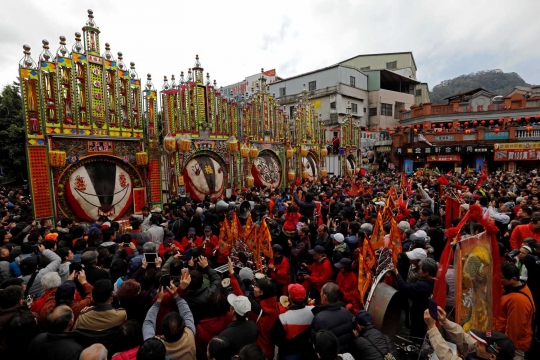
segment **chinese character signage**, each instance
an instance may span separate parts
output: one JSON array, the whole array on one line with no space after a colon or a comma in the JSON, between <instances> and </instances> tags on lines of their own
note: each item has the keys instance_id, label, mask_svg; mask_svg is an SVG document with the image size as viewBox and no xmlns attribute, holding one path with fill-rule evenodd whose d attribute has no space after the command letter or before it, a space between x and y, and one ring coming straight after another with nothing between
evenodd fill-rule
<instances>
[{"instance_id":1,"label":"chinese character signage","mask_svg":"<svg viewBox=\"0 0 540 360\"><path fill-rule=\"evenodd\" d=\"M399 156L416 155L414 156L425 155L443 155L466 154L485 154L490 151L491 147L487 145L478 146L470 145L457 145L453 146L448 145L448 146L419 147L407 147L397 148L394 150L396 155Z\"/></svg>"},{"instance_id":2,"label":"chinese character signage","mask_svg":"<svg viewBox=\"0 0 540 360\"><path fill-rule=\"evenodd\" d=\"M432 155L427 157L427 161L430 162L457 162L461 161L461 159L460 155Z\"/></svg>"},{"instance_id":3,"label":"chinese character signage","mask_svg":"<svg viewBox=\"0 0 540 360\"><path fill-rule=\"evenodd\" d=\"M434 137L434 141L454 141L454 135L435 135Z\"/></svg>"},{"instance_id":4,"label":"chinese character signage","mask_svg":"<svg viewBox=\"0 0 540 360\"><path fill-rule=\"evenodd\" d=\"M145 192L145 188L135 188L134 187L133 192L134 213L135 214L141 214L142 212L142 208L145 206L146 202Z\"/></svg>"},{"instance_id":5,"label":"chinese character signage","mask_svg":"<svg viewBox=\"0 0 540 360\"><path fill-rule=\"evenodd\" d=\"M505 140L509 139L509 132L507 131L502 131L498 133L492 132L484 132L484 136L483 139L486 140Z\"/></svg>"},{"instance_id":6,"label":"chinese character signage","mask_svg":"<svg viewBox=\"0 0 540 360\"><path fill-rule=\"evenodd\" d=\"M88 141L87 145L89 154L96 153L111 153L111 155L114 151L113 142L111 141Z\"/></svg>"},{"instance_id":7,"label":"chinese character signage","mask_svg":"<svg viewBox=\"0 0 540 360\"><path fill-rule=\"evenodd\" d=\"M521 161L536 160L540 160L540 149L532 149L523 149L499 150L501 149L495 151L494 160L497 161Z\"/></svg>"},{"instance_id":8,"label":"chinese character signage","mask_svg":"<svg viewBox=\"0 0 540 360\"><path fill-rule=\"evenodd\" d=\"M528 142L524 142L520 143L511 143L495 144L494 146L495 150L508 150L527 149L540 149L540 142L536 142L532 143Z\"/></svg>"}]
</instances>

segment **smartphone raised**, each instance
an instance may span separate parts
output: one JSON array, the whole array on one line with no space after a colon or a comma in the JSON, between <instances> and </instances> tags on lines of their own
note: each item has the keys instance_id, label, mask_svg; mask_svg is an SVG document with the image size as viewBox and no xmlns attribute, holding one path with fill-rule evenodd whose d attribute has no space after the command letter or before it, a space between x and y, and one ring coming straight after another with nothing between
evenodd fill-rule
<instances>
[{"instance_id":1,"label":"smartphone raised","mask_svg":"<svg viewBox=\"0 0 540 360\"><path fill-rule=\"evenodd\" d=\"M160 280L160 286L165 287L171 286L170 285L171 278L169 274L166 274L161 276L159 282Z\"/></svg>"},{"instance_id":2,"label":"smartphone raised","mask_svg":"<svg viewBox=\"0 0 540 360\"><path fill-rule=\"evenodd\" d=\"M438 320L438 317L437 304L434 300L430 299L428 301L428 307L430 315L434 320Z\"/></svg>"},{"instance_id":3,"label":"smartphone raised","mask_svg":"<svg viewBox=\"0 0 540 360\"><path fill-rule=\"evenodd\" d=\"M154 263L156 262L157 254L158 253L145 253L144 256L147 263Z\"/></svg>"}]
</instances>

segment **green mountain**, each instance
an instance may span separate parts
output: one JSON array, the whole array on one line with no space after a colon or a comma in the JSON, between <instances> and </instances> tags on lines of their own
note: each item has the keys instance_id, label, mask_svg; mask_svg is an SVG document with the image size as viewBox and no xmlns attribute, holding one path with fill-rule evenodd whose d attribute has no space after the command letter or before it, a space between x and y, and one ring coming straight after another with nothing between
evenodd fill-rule
<instances>
[{"instance_id":1,"label":"green mountain","mask_svg":"<svg viewBox=\"0 0 540 360\"><path fill-rule=\"evenodd\" d=\"M499 95L505 95L514 89L515 86L532 86L526 82L516 72L506 73L499 69L493 70L486 70L459 76L455 78L443 81L434 87L430 93L430 99L433 104L442 104L448 102L443 98L462 92L478 88L483 88Z\"/></svg>"}]
</instances>

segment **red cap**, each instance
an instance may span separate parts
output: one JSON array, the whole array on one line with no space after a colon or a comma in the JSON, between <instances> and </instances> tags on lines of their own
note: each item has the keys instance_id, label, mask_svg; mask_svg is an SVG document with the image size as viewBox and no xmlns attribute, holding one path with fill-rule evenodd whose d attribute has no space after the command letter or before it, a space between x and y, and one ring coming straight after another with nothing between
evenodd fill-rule
<instances>
[{"instance_id":1,"label":"red cap","mask_svg":"<svg viewBox=\"0 0 540 360\"><path fill-rule=\"evenodd\" d=\"M289 296L292 301L296 303L300 303L306 300L306 291L304 287L302 285L298 284L290 284L288 287Z\"/></svg>"}]
</instances>

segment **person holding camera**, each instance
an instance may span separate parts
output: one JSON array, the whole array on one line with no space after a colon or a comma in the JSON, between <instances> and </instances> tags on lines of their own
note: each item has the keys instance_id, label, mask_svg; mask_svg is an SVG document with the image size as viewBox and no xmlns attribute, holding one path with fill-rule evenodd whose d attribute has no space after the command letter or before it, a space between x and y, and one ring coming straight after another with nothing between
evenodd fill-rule
<instances>
[{"instance_id":1,"label":"person holding camera","mask_svg":"<svg viewBox=\"0 0 540 360\"><path fill-rule=\"evenodd\" d=\"M433 319L428 309L424 311L424 320L428 329L427 334L435 353L440 360L461 360L462 358L452 352L446 341L447 340L456 344L460 353L466 354L465 359L472 360L480 359L491 360L511 360L515 359L515 352L513 344L509 337L502 333L493 331L488 331L484 332L471 329L468 333L464 331L462 327L446 318L446 313L441 307L437 307L437 319ZM437 328L437 320L441 325L447 338L445 339Z\"/></svg>"}]
</instances>

